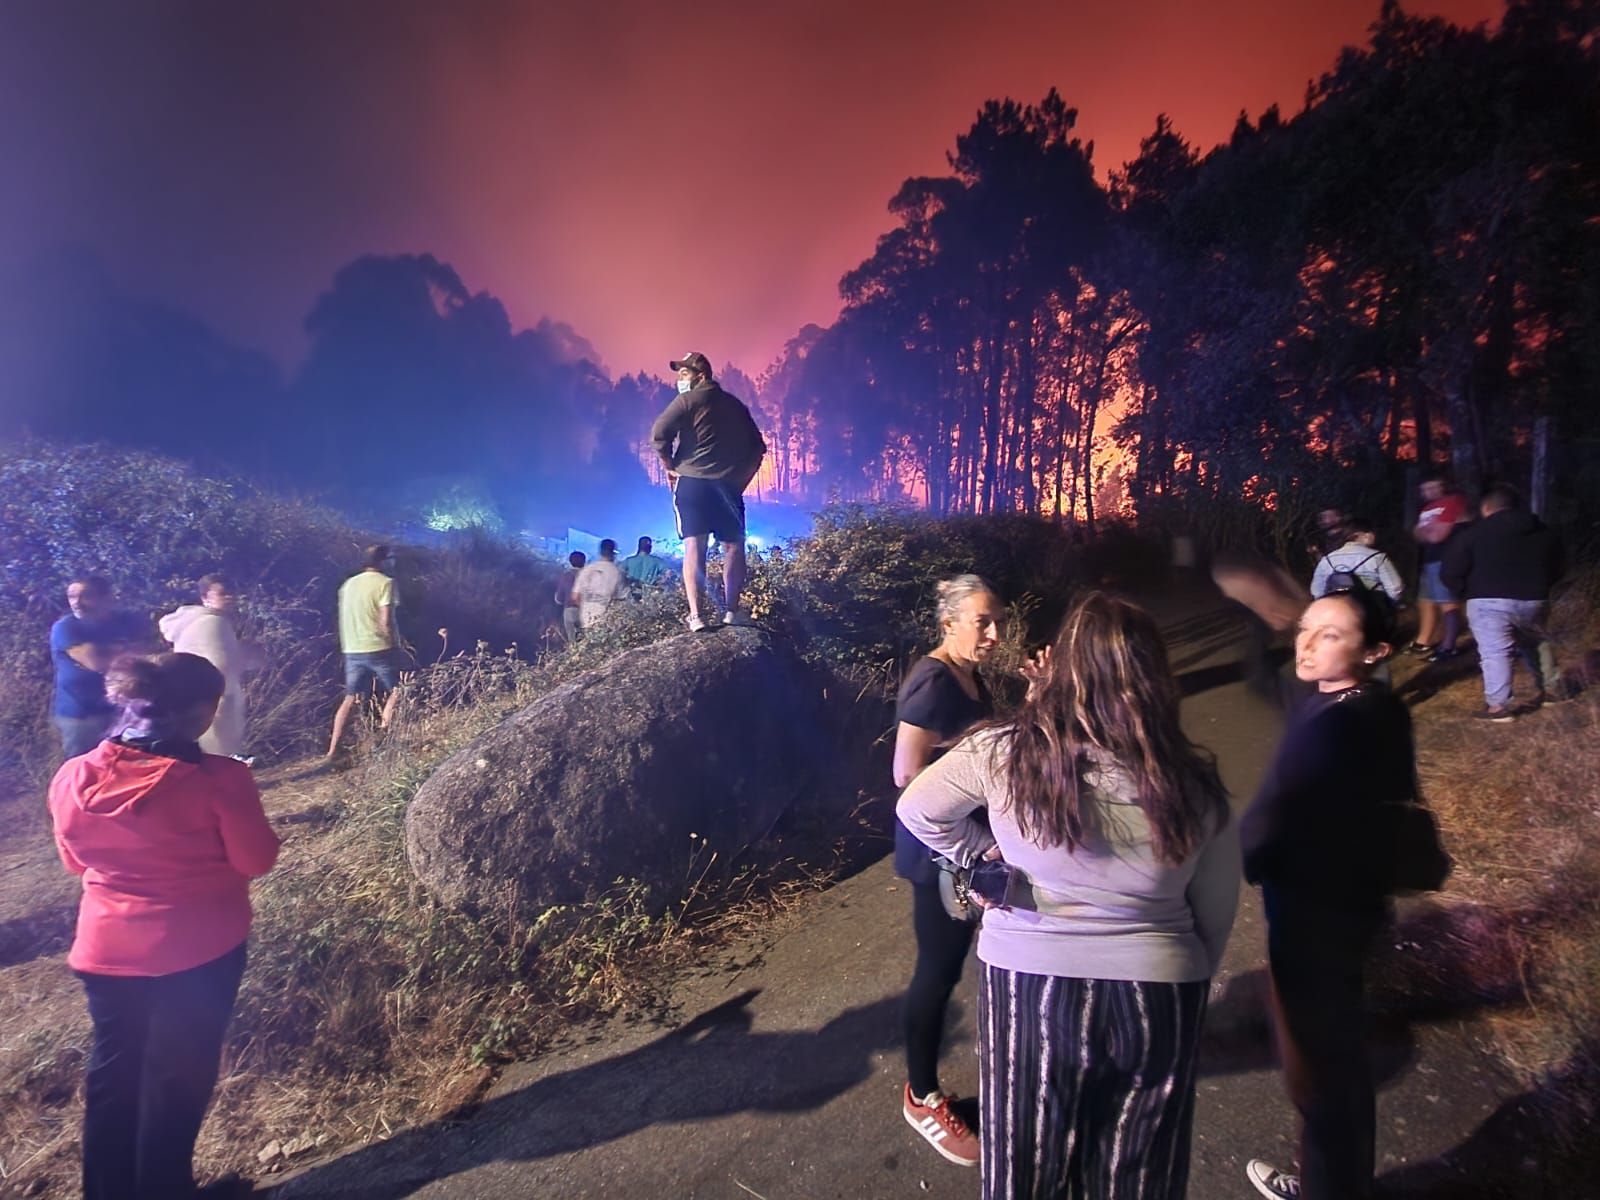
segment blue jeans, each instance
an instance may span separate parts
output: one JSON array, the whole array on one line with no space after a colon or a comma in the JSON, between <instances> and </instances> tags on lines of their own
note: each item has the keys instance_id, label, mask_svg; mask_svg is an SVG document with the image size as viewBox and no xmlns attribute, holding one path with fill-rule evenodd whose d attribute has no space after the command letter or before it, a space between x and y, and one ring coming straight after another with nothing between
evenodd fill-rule
<instances>
[{"instance_id":1,"label":"blue jeans","mask_svg":"<svg viewBox=\"0 0 1600 1200\"><path fill-rule=\"evenodd\" d=\"M87 753L95 748L107 734L112 720L112 713L82 717L54 715L52 719L61 736L65 758L71 758Z\"/></svg>"},{"instance_id":2,"label":"blue jeans","mask_svg":"<svg viewBox=\"0 0 1600 1200\"><path fill-rule=\"evenodd\" d=\"M344 654L345 680L345 691L347 695L361 695L372 690L374 682L381 694L398 686L401 669L400 653L393 649L376 652Z\"/></svg>"},{"instance_id":3,"label":"blue jeans","mask_svg":"<svg viewBox=\"0 0 1600 1200\"><path fill-rule=\"evenodd\" d=\"M1560 671L1545 626L1547 607L1544 601L1483 598L1466 601L1466 615L1478 647L1487 706L1497 709L1506 707L1512 699L1513 654L1519 655L1528 666L1540 693L1555 689L1560 683Z\"/></svg>"}]
</instances>

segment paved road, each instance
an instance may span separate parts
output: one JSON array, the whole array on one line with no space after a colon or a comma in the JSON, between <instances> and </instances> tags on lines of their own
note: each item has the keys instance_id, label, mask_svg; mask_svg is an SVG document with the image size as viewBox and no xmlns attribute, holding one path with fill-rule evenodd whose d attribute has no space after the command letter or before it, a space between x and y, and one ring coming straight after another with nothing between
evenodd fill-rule
<instances>
[{"instance_id":1,"label":"paved road","mask_svg":"<svg viewBox=\"0 0 1600 1200\"><path fill-rule=\"evenodd\" d=\"M272 1193L281 1200L471 1200L512 1197L750 1200L888 1200L895 1197L971 1198L978 1193L978 1172L945 1164L905 1125L899 1112L898 1001L912 964L907 889L885 861L809 900L795 916L750 945L735 947L677 988L677 1027L614 1024L584 1042L509 1070L474 1119L458 1125L425 1127L301 1172ZM1290 1163L1293 1122L1271 1056L1264 1009L1263 932L1256 895L1248 890L1223 969L1215 982L1203 1060L1190 1195L1202 1199L1253 1195L1241 1172L1253 1155ZM1508 1091L1504 1081L1457 1022L1413 1023L1402 1013L1389 1013L1379 1038L1381 1167L1388 1171L1438 1155L1468 1139ZM1234 796L1248 799L1279 729L1276 713L1228 677L1238 630L1225 612L1195 605L1192 594L1154 605L1170 632L1177 667L1203 688L1185 701L1184 720L1192 736L1216 750ZM943 1075L946 1087L975 1096L977 1071L972 1038L976 976L970 969L957 994ZM1459 1194L1437 1182L1419 1194Z\"/></svg>"}]
</instances>

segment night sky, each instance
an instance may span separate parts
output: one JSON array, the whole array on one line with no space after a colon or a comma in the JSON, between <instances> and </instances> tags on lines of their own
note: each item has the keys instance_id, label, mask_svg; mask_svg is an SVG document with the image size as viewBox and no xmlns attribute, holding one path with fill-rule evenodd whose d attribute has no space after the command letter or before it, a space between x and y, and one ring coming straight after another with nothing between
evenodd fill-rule
<instances>
[{"instance_id":1,"label":"night sky","mask_svg":"<svg viewBox=\"0 0 1600 1200\"><path fill-rule=\"evenodd\" d=\"M237 343L266 350L291 369L305 349L300 323L336 269L360 253L431 252L456 267L470 287L499 295L521 326L550 314L589 338L611 371L665 371L665 358L692 347L758 372L804 322L829 323L838 311L837 282L891 223L885 205L904 177L944 171L944 155L987 97L1037 100L1053 85L1076 107L1102 173L1131 156L1162 110L1202 148L1226 137L1240 110L1299 109L1308 81L1332 66L1340 45L1361 42L1378 0L1127 0L1115 4L822 1L770 4L328 2L66 3L0 0L0 278L62 245L87 247L123 288L192 310ZM1438 0L1406 7L1469 24L1496 18L1500 0Z\"/></svg>"}]
</instances>

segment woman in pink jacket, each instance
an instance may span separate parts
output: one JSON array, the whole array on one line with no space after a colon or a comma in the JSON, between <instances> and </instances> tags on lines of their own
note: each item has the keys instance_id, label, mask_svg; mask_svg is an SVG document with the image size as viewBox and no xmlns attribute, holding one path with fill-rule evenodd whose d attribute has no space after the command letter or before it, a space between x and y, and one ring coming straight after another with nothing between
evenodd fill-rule
<instances>
[{"instance_id":1,"label":"woman in pink jacket","mask_svg":"<svg viewBox=\"0 0 1600 1200\"><path fill-rule=\"evenodd\" d=\"M211 726L225 687L222 674L202 657L179 653L118 658L106 675L107 696L124 710L120 734L61 767L50 786L49 800L59 852L67 868L82 876L82 896L69 965L84 983L95 1036L87 1069L83 1146L84 1200L180 1200L197 1194L191 1169L194 1144L216 1083L221 1047L242 973L252 917L248 881L272 869L279 849L249 769L237 760L202 753L196 740Z\"/></svg>"}]
</instances>

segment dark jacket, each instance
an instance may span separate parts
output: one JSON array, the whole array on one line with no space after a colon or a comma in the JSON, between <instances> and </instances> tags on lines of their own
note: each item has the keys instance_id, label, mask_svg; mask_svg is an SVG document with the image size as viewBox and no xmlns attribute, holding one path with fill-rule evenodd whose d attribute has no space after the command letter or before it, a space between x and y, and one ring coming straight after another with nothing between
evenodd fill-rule
<instances>
[{"instance_id":1,"label":"dark jacket","mask_svg":"<svg viewBox=\"0 0 1600 1200\"><path fill-rule=\"evenodd\" d=\"M1456 533L1449 544L1442 566L1442 580L1452 591L1466 599L1546 600L1565 570L1563 551L1557 536L1534 515L1521 509L1503 509Z\"/></svg>"},{"instance_id":2,"label":"dark jacket","mask_svg":"<svg viewBox=\"0 0 1600 1200\"><path fill-rule=\"evenodd\" d=\"M650 435L656 449L676 473L691 477L728 481L743 489L755 475L768 448L746 406L739 399L724 391L714 382L709 381L676 396L655 422Z\"/></svg>"},{"instance_id":3,"label":"dark jacket","mask_svg":"<svg viewBox=\"0 0 1600 1200\"><path fill-rule=\"evenodd\" d=\"M1381 683L1370 682L1344 692L1315 694L1295 713L1256 797L1242 819L1240 831L1246 880L1303 896L1325 908L1361 916L1381 910L1387 892L1390 863L1381 806L1415 799L1418 793L1411 722L1407 706Z\"/></svg>"}]
</instances>

